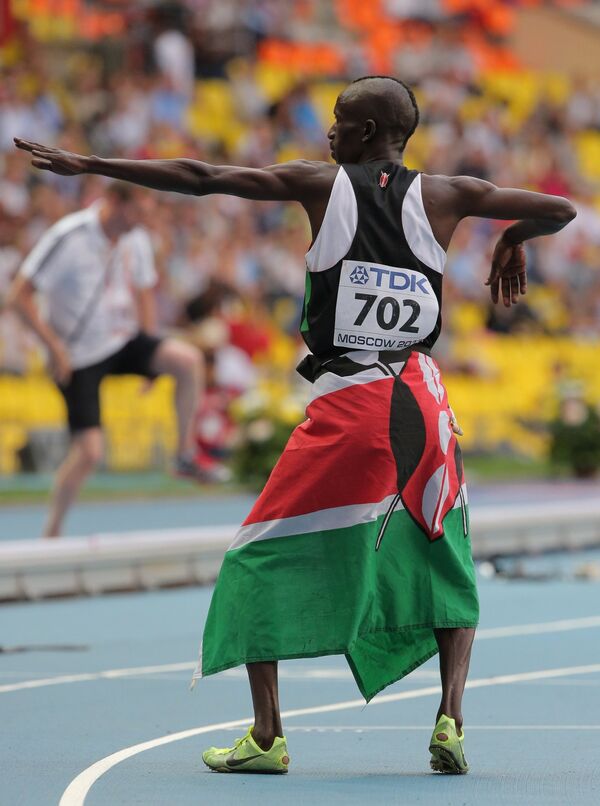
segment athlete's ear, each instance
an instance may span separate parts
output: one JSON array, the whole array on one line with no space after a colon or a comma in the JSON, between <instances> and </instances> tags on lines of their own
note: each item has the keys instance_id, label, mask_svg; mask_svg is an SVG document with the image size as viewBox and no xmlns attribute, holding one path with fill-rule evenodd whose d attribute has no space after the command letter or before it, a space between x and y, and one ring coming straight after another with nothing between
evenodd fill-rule
<instances>
[{"instance_id":1,"label":"athlete's ear","mask_svg":"<svg viewBox=\"0 0 600 806\"><path fill-rule=\"evenodd\" d=\"M365 123L364 132L362 139L362 142L367 142L373 139L376 132L377 126L376 122L372 119L368 119Z\"/></svg>"}]
</instances>

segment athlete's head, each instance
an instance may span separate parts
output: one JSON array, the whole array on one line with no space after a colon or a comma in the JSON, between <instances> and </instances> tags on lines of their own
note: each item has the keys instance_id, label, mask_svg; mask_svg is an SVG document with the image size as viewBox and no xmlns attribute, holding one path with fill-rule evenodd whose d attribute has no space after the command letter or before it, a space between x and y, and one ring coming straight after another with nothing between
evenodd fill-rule
<instances>
[{"instance_id":1,"label":"athlete's head","mask_svg":"<svg viewBox=\"0 0 600 806\"><path fill-rule=\"evenodd\" d=\"M410 136L414 133L419 121L419 112L415 97L410 87L397 79L385 76L367 76L353 81L338 97L334 109L335 120L328 133L332 154L337 163L347 162L352 163L375 157L381 153L382 159L391 153L400 157Z\"/></svg>"}]
</instances>

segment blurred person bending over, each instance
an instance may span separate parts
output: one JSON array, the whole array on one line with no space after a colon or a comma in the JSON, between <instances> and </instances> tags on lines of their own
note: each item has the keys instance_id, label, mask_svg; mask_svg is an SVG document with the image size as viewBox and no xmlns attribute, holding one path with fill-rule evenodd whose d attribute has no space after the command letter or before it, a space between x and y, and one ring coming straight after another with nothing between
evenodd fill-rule
<instances>
[{"instance_id":1,"label":"blurred person bending over","mask_svg":"<svg viewBox=\"0 0 600 806\"><path fill-rule=\"evenodd\" d=\"M23 262L9 293L9 303L47 346L54 377L66 403L71 440L69 452L57 472L44 536L52 538L60 535L64 518L85 479L96 467L103 455L99 390L102 379L108 375L135 374L152 379L164 373L175 378L175 404L178 428L178 442L175 469L178 474L204 480L205 476L194 462L193 423L202 376L201 355L189 344L170 338L162 339L155 334L154 289L156 278L151 244L148 233L140 226L145 205L153 206L151 197L140 198L140 193L128 183L112 182L101 200L85 209L60 219L42 237ZM35 295L41 296L46 313L42 314Z\"/></svg>"},{"instance_id":2,"label":"blurred person bending over","mask_svg":"<svg viewBox=\"0 0 600 806\"><path fill-rule=\"evenodd\" d=\"M300 331L311 351L298 370L314 384L305 422L297 427L263 491L225 556L205 626L198 677L246 663L255 711L255 725L232 748L206 750L203 761L215 771L287 773L289 758L280 720L277 660L343 653L366 700L413 670L439 651L442 695L430 744L432 769L448 774L468 771L463 749L462 699L478 615L478 598L470 547L468 511L457 428L432 350L441 329L441 293L446 251L457 224L467 216L514 220L496 243L489 280L493 301L510 306L526 288L524 240L560 230L576 215L567 199L497 186L477 178L424 175L403 166L404 147L420 121L414 94L403 82L387 77L367 77L350 84L337 99L329 139L335 164L300 160L260 169L212 165L187 159L138 161L84 157L18 139L17 146L32 153L34 166L62 174L98 173L162 190L199 195L225 193L252 199L300 202L309 217L314 241L307 254L306 290Z\"/></svg>"}]
</instances>

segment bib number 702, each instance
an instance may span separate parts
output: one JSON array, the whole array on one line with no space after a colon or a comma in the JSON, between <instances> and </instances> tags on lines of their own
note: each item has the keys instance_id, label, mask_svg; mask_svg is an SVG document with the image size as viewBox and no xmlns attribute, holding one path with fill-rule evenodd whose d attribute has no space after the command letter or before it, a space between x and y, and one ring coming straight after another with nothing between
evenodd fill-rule
<instances>
[{"instance_id":1,"label":"bib number 702","mask_svg":"<svg viewBox=\"0 0 600 806\"><path fill-rule=\"evenodd\" d=\"M397 328L401 332L418 333L420 328L413 326L422 311L419 303L412 299L402 299L402 307L410 309L409 317L403 324L399 325L401 310L400 302L394 297L388 296L380 297L376 294L360 293L355 293L355 300L365 301L363 306L354 322L354 326L361 326L376 302L375 314L379 327L384 330L391 330Z\"/></svg>"}]
</instances>

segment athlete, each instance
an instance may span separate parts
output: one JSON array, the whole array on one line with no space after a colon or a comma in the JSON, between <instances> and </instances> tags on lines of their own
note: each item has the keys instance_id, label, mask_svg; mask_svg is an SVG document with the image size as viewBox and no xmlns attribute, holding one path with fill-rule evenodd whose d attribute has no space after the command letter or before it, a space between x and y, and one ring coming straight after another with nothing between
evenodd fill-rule
<instances>
[{"instance_id":1,"label":"athlete","mask_svg":"<svg viewBox=\"0 0 600 806\"><path fill-rule=\"evenodd\" d=\"M161 374L171 374L175 380L175 403L179 436L175 469L178 474L205 481L204 474L194 461L193 425L202 373L201 357L192 346L172 338L162 339L155 334L153 289L157 280L149 234L140 225L148 199L140 198L140 192L128 184L113 181L100 201L85 209L60 219L42 237L23 263L9 293L9 302L47 347L55 380L66 402L71 440L67 455L57 472L44 534L45 538L60 536L64 519L82 484L103 457L103 439L100 424L99 386L104 376L118 374L138 374L151 380ZM39 294L46 306L46 316L42 315L36 299Z\"/></svg>"},{"instance_id":2,"label":"athlete","mask_svg":"<svg viewBox=\"0 0 600 806\"><path fill-rule=\"evenodd\" d=\"M454 420L436 362L429 354L440 332L441 291L446 251L458 222L468 216L513 220L495 245L488 283L493 301L510 306L526 291L524 240L557 232L576 215L567 199L514 189L502 189L473 177L428 176L403 166L403 152L420 119L413 92L403 83L390 77L365 77L350 84L338 97L328 135L334 163L296 161L260 169L213 165L189 160L141 161L89 158L17 139L16 146L30 152L35 167L62 174L97 173L158 189L198 195L225 193L252 199L300 202L309 217L313 240L307 255L306 291L301 330L311 353L298 370L314 383L306 421L296 429L255 506L226 553L206 623L197 677L246 663L255 711L254 726L231 748L207 750L202 757L210 769L229 772L288 772L289 758L280 718L276 664L279 659L344 654L366 701L439 651L442 696L430 745L432 769L447 773L465 773L469 769L463 751L462 698L479 611L469 535L468 507Z\"/></svg>"}]
</instances>

